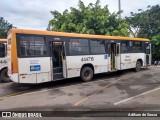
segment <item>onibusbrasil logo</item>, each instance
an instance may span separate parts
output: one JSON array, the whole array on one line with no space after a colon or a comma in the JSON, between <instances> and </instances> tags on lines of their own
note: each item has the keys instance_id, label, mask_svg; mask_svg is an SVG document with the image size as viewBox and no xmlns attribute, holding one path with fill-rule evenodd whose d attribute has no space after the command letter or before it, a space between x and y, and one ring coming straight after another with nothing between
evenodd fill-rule
<instances>
[{"instance_id":1,"label":"onibusbrasil logo","mask_svg":"<svg viewBox=\"0 0 160 120\"><path fill-rule=\"evenodd\" d=\"M42 117L42 114L39 112L2 112L2 117L18 117L22 118L25 117Z\"/></svg>"}]
</instances>

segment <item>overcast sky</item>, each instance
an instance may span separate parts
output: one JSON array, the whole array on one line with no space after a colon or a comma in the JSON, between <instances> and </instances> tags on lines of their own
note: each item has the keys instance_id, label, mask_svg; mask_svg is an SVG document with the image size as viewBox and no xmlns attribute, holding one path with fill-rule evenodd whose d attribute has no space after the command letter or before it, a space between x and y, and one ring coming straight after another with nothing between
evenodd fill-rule
<instances>
[{"instance_id":1,"label":"overcast sky","mask_svg":"<svg viewBox=\"0 0 160 120\"><path fill-rule=\"evenodd\" d=\"M77 9L78 0L0 0L0 17L2 17L10 23L19 28L36 29L40 29L45 30L47 27L49 20L50 20L54 17L50 14L50 11L52 11L56 10L60 12L62 12L66 9L68 9L71 7L76 7ZM130 14L130 12L138 12L138 9L142 9L144 10L146 9L148 5L155 5L160 4L160 0L121 0L121 7L123 11L122 17L131 15ZM118 0L101 0L101 6L108 5L109 7L110 12L118 11ZM83 1L85 5L88 5L90 3L94 3L97 1L95 0L81 0Z\"/></svg>"}]
</instances>

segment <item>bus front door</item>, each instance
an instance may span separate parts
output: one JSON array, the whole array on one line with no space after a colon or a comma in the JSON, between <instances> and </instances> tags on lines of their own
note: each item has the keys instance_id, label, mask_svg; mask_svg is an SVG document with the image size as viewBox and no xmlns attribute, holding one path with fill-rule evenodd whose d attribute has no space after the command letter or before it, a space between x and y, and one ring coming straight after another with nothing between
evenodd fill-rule
<instances>
[{"instance_id":1,"label":"bus front door","mask_svg":"<svg viewBox=\"0 0 160 120\"><path fill-rule=\"evenodd\" d=\"M120 70L120 43L111 43L110 52L110 56L111 60L110 58L111 66L111 71L115 71Z\"/></svg>"},{"instance_id":2,"label":"bus front door","mask_svg":"<svg viewBox=\"0 0 160 120\"><path fill-rule=\"evenodd\" d=\"M55 82L55 80L59 80L64 78L66 77L66 73L65 60L65 55L64 42L52 42L51 50L52 58L52 71L53 69L52 74L52 78Z\"/></svg>"},{"instance_id":3,"label":"bus front door","mask_svg":"<svg viewBox=\"0 0 160 120\"><path fill-rule=\"evenodd\" d=\"M150 43L146 43L146 65L151 65L151 44Z\"/></svg>"}]
</instances>

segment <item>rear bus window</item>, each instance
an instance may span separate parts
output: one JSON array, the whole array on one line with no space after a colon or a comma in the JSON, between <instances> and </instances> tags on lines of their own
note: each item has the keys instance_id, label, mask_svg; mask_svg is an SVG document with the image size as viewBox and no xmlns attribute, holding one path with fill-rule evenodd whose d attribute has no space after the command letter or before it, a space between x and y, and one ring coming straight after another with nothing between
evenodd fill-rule
<instances>
[{"instance_id":1,"label":"rear bus window","mask_svg":"<svg viewBox=\"0 0 160 120\"><path fill-rule=\"evenodd\" d=\"M30 36L22 36L20 42L20 52L22 56L45 56L47 52L46 51L46 41L45 43L44 37Z\"/></svg>"}]
</instances>

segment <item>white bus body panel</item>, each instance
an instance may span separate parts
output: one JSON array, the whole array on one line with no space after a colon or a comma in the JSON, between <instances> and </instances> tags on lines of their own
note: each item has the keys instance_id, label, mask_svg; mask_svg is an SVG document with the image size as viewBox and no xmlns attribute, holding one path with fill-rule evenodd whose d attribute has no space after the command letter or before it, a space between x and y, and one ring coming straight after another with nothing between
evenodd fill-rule
<instances>
[{"instance_id":1,"label":"white bus body panel","mask_svg":"<svg viewBox=\"0 0 160 120\"><path fill-rule=\"evenodd\" d=\"M68 56L66 57L67 65L67 78L75 77L79 77L81 69L84 64L92 64L94 68L94 74L107 72L111 71L111 68L110 57L108 57L108 54L106 58L105 58L106 53L105 55L92 55L76 56ZM146 55L143 53L129 53L127 54L122 54L118 56L114 56L116 57L116 66L117 70L123 70L133 68L135 68L137 60L140 59L142 59L143 63L142 67L146 65L145 58L146 60ZM94 59L94 61L82 61L82 58L86 58L89 57L93 57Z\"/></svg>"},{"instance_id":2,"label":"white bus body panel","mask_svg":"<svg viewBox=\"0 0 160 120\"><path fill-rule=\"evenodd\" d=\"M15 77L12 77L11 71L12 72L11 66L12 68L11 55L11 44L8 44L7 42L7 64L8 70L8 74L11 80L13 81L15 80L16 83L18 80L18 75L16 81L15 78L16 74L15 76L13 75ZM11 43L11 39L12 35L10 32L7 38L8 41L6 41ZM12 79L13 78L14 78L14 80Z\"/></svg>"},{"instance_id":3,"label":"white bus body panel","mask_svg":"<svg viewBox=\"0 0 160 120\"><path fill-rule=\"evenodd\" d=\"M120 59L120 55L116 56L115 57L115 67L117 70L121 70L120 65L121 67L120 61L121 57Z\"/></svg>"},{"instance_id":4,"label":"white bus body panel","mask_svg":"<svg viewBox=\"0 0 160 120\"><path fill-rule=\"evenodd\" d=\"M50 57L38 57L36 58L18 58L18 64L19 82L22 83L38 83L51 81L51 70Z\"/></svg>"},{"instance_id":5,"label":"white bus body panel","mask_svg":"<svg viewBox=\"0 0 160 120\"><path fill-rule=\"evenodd\" d=\"M111 57L108 57L108 71L111 71Z\"/></svg>"},{"instance_id":6,"label":"white bus body panel","mask_svg":"<svg viewBox=\"0 0 160 120\"><path fill-rule=\"evenodd\" d=\"M63 60L63 65L62 63L63 69L63 77L66 78L67 77L66 70L67 69L66 66L66 60Z\"/></svg>"},{"instance_id":7,"label":"white bus body panel","mask_svg":"<svg viewBox=\"0 0 160 120\"><path fill-rule=\"evenodd\" d=\"M6 67L7 67L7 58L5 56L4 58L0 58L0 70L1 70Z\"/></svg>"},{"instance_id":8,"label":"white bus body panel","mask_svg":"<svg viewBox=\"0 0 160 120\"><path fill-rule=\"evenodd\" d=\"M108 54L105 54L101 55L90 55L74 56L66 56L67 68L67 77L69 78L74 77L78 77L80 76L80 72L83 65L86 64L92 64L94 68L94 74L99 73L109 72L108 71ZM92 60L89 58L93 57L94 59ZM88 60L84 60L86 59L88 58Z\"/></svg>"},{"instance_id":9,"label":"white bus body panel","mask_svg":"<svg viewBox=\"0 0 160 120\"><path fill-rule=\"evenodd\" d=\"M8 72L9 78L13 81L17 83L19 83L18 74L19 73L14 73L12 74Z\"/></svg>"},{"instance_id":10,"label":"white bus body panel","mask_svg":"<svg viewBox=\"0 0 160 120\"><path fill-rule=\"evenodd\" d=\"M146 61L145 63L146 55L143 53L127 53L125 54L121 54L121 70L132 68L135 68L137 60L140 59L142 59L143 63L142 67L143 66L146 66Z\"/></svg>"}]
</instances>

